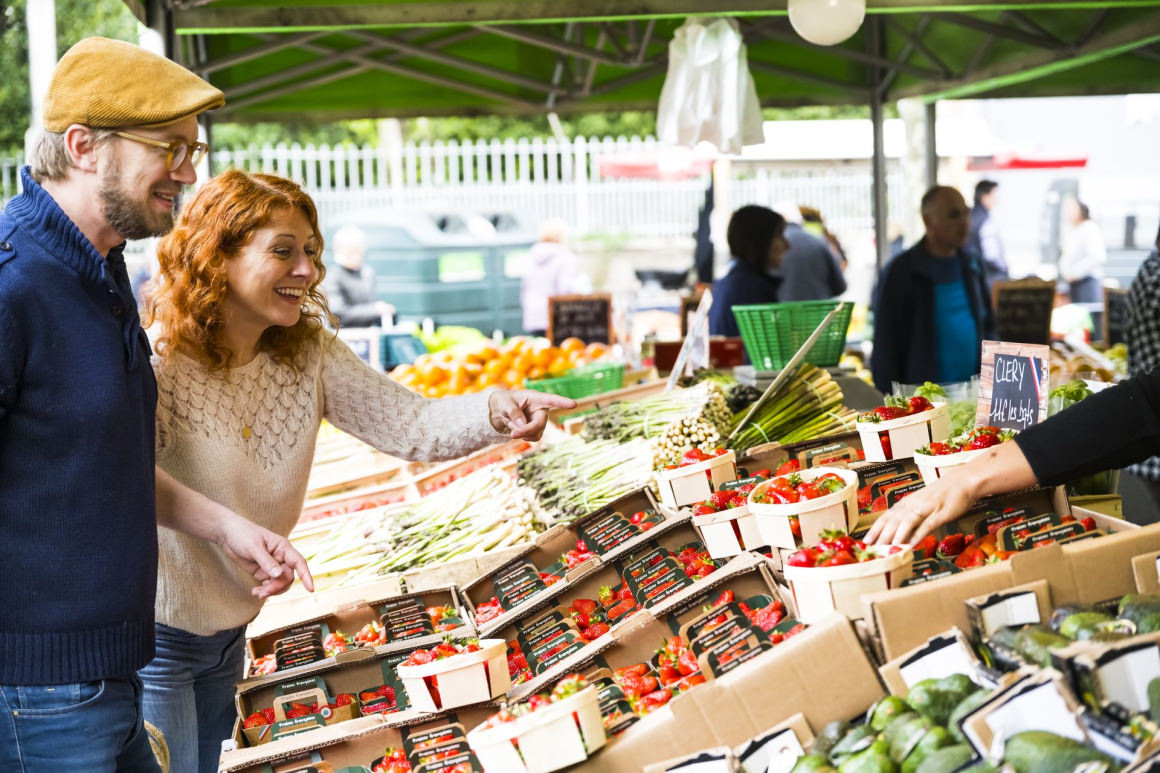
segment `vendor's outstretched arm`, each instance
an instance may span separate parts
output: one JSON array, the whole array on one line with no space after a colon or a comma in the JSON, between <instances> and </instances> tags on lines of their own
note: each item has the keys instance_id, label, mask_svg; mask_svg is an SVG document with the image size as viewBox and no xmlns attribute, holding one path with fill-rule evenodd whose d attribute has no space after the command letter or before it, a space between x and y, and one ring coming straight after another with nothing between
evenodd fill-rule
<instances>
[{"instance_id":1,"label":"vendor's outstretched arm","mask_svg":"<svg viewBox=\"0 0 1160 773\"><path fill-rule=\"evenodd\" d=\"M916 541L937 528L959 518L981 497L1029 487L1036 484L1035 474L1019 446L1012 441L993 447L980 457L962 468L958 477L940 480L911 494L885 513L875 522L866 538L866 542L889 543L903 543Z\"/></svg>"},{"instance_id":2,"label":"vendor's outstretched arm","mask_svg":"<svg viewBox=\"0 0 1160 773\"><path fill-rule=\"evenodd\" d=\"M256 597L263 598L283 592L289 588L297 572L307 590L314 591L313 581L306 561L288 540L246 519L229 509L182 484L160 468L156 468L156 500L158 524L207 540L219 546L231 559L254 577L258 584L252 591Z\"/></svg>"}]
</instances>

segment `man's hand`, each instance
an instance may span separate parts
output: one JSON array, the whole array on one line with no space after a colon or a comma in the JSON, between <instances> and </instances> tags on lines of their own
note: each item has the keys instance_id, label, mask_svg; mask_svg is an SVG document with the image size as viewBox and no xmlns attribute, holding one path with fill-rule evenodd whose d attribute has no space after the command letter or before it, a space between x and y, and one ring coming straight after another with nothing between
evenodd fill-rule
<instances>
[{"instance_id":1,"label":"man's hand","mask_svg":"<svg viewBox=\"0 0 1160 773\"><path fill-rule=\"evenodd\" d=\"M253 596L262 599L285 592L292 584L296 573L308 591L314 591L313 580L306 561L287 539L278 535L239 516L235 516L226 520L219 533L216 542L231 559L261 583L252 590Z\"/></svg>"},{"instance_id":2,"label":"man's hand","mask_svg":"<svg viewBox=\"0 0 1160 773\"><path fill-rule=\"evenodd\" d=\"M490 422L497 432L510 432L512 439L538 440L546 427L549 411L555 409L568 409L576 406L575 400L557 395L530 390L509 391L499 390L490 395L488 403Z\"/></svg>"}]
</instances>

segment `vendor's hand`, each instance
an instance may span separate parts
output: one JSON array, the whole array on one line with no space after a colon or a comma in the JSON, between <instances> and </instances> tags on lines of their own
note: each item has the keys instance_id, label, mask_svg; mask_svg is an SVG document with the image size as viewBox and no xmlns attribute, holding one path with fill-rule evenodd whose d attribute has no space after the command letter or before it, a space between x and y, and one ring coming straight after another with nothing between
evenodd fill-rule
<instances>
[{"instance_id":1,"label":"vendor's hand","mask_svg":"<svg viewBox=\"0 0 1160 773\"><path fill-rule=\"evenodd\" d=\"M256 579L260 583L251 590L255 597L262 599L285 592L292 584L297 573L308 592L314 590L313 580L306 561L287 539L238 516L228 520L223 526L219 534L218 544L231 559Z\"/></svg>"},{"instance_id":2,"label":"vendor's hand","mask_svg":"<svg viewBox=\"0 0 1160 773\"><path fill-rule=\"evenodd\" d=\"M891 544L914 543L941 526L950 523L967 511L978 498L973 488L960 478L940 480L907 496L877 519L865 538L866 543Z\"/></svg>"},{"instance_id":3,"label":"vendor's hand","mask_svg":"<svg viewBox=\"0 0 1160 773\"><path fill-rule=\"evenodd\" d=\"M505 433L510 432L511 438L534 441L540 438L546 426L550 410L574 408L576 404L575 400L557 395L530 390L509 391L505 390L498 390L490 395L488 402L490 423L497 432Z\"/></svg>"}]
</instances>

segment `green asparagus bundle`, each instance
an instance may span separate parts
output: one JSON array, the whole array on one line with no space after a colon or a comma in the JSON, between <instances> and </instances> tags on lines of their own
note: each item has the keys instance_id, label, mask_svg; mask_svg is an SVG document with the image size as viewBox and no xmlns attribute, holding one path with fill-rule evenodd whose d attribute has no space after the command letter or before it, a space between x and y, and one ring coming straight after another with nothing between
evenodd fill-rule
<instances>
[{"instance_id":1,"label":"green asparagus bundle","mask_svg":"<svg viewBox=\"0 0 1160 773\"><path fill-rule=\"evenodd\" d=\"M554 521L569 521L587 514L649 483L651 476L649 442L641 438L622 443L608 440L586 440L579 436L573 436L520 458L517 468L521 484L534 490L541 506Z\"/></svg>"},{"instance_id":2,"label":"green asparagus bundle","mask_svg":"<svg viewBox=\"0 0 1160 773\"><path fill-rule=\"evenodd\" d=\"M723 432L728 426L731 414L720 385L713 382L704 382L687 389L679 389L629 402L614 403L586 417L582 434L588 440L600 439L624 442L637 438L654 438L660 436L671 423L690 418L699 418Z\"/></svg>"},{"instance_id":3,"label":"green asparagus bundle","mask_svg":"<svg viewBox=\"0 0 1160 773\"><path fill-rule=\"evenodd\" d=\"M739 454L753 446L769 442L791 443L853 429L857 413L842 406L843 392L827 371L803 363L775 392L731 441L729 446ZM730 430L737 427L748 412L747 408L734 415Z\"/></svg>"},{"instance_id":4,"label":"green asparagus bundle","mask_svg":"<svg viewBox=\"0 0 1160 773\"><path fill-rule=\"evenodd\" d=\"M303 552L315 576L335 575L342 578L334 585L354 584L371 579L377 575L405 571L479 554L528 541L550 524L550 519L536 504L533 491L519 485L507 474L494 466L475 471L405 508L386 507L335 518L335 524L326 537L304 548Z\"/></svg>"}]
</instances>

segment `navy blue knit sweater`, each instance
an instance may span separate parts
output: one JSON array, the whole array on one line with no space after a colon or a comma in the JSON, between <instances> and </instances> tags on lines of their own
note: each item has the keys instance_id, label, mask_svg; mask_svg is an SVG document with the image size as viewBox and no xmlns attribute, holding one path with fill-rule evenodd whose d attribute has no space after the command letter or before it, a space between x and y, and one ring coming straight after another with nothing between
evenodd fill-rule
<instances>
[{"instance_id":1,"label":"navy blue knit sweater","mask_svg":"<svg viewBox=\"0 0 1160 773\"><path fill-rule=\"evenodd\" d=\"M157 565L154 453L155 382L149 360L150 348L139 322L120 247L104 258L29 174L22 171L23 190L0 215L0 685L58 684L125 676L145 665L153 656L153 618Z\"/></svg>"}]
</instances>

